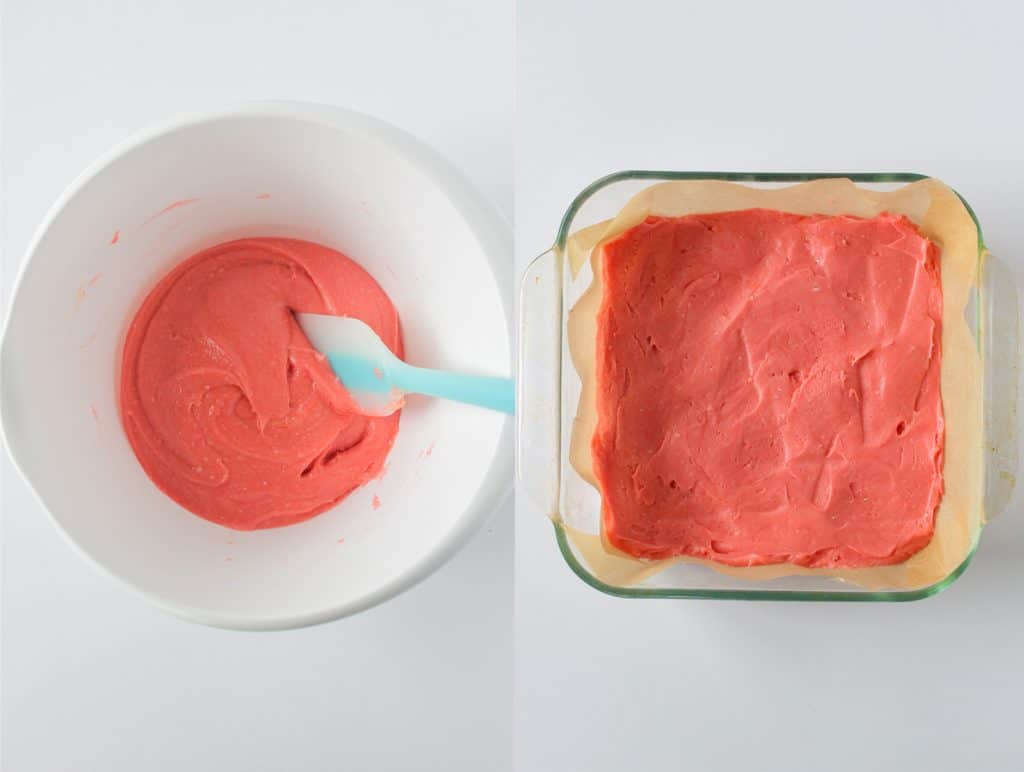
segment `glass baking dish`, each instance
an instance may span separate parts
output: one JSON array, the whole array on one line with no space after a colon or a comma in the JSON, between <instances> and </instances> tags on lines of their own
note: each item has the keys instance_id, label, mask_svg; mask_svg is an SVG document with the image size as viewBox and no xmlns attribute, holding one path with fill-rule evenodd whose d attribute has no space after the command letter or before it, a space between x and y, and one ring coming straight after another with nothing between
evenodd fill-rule
<instances>
[{"instance_id":1,"label":"glass baking dish","mask_svg":"<svg viewBox=\"0 0 1024 772\"><path fill-rule=\"evenodd\" d=\"M632 197L654 183L675 180L724 180L764 189L829 178L844 178L867 190L890 191L928 176L908 173L754 173L622 171L597 180L575 197L564 213L554 246L531 263L522 279L520 299L520 351L518 381L517 473L521 487L552 520L558 547L567 564L584 582L608 594L630 598L711 598L757 600L902 601L924 599L949 585L965 570L975 552L983 525L979 526L966 560L942 579L923 588L872 590L825 576L796 575L761 581L729 576L698 563L678 562L637 582L616 582L596 577L572 533L582 530L599 533L600 495L569 463L569 440L582 384L568 353L567 314L591 281L587 267L574 279L566 263L566 246L573 233L614 217ZM1005 507L1013 490L1017 466L1017 401L1019 349L1019 322L1016 286L1010 269L986 250L980 224L967 201L960 197L978 228L978 272L965 313L981 357L983 414L983 522L990 522Z\"/></svg>"}]
</instances>

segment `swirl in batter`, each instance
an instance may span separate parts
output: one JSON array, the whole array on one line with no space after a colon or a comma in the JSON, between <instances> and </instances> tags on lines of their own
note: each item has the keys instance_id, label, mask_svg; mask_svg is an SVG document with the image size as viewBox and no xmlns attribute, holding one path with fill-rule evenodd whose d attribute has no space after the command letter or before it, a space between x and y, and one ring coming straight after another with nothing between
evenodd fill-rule
<instances>
[{"instance_id":1,"label":"swirl in batter","mask_svg":"<svg viewBox=\"0 0 1024 772\"><path fill-rule=\"evenodd\" d=\"M161 490L194 514L232 529L249 530L291 525L319 514L380 473L398 430L400 413L384 417L362 416L320 353L314 350L295 320L293 311L356 317L368 324L397 356L403 355L398 315L388 296L364 269L339 252L311 242L276 238L253 238L224 243L194 255L167 274L145 300L128 328L120 381L121 416L126 434L144 471Z\"/></svg>"}]
</instances>

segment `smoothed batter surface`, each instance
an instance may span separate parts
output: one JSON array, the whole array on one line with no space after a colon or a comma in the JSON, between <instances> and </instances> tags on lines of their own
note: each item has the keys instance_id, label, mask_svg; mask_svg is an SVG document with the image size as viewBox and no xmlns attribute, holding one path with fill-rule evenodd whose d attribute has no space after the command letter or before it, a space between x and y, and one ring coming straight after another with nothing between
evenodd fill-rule
<instances>
[{"instance_id":1,"label":"smoothed batter surface","mask_svg":"<svg viewBox=\"0 0 1024 772\"><path fill-rule=\"evenodd\" d=\"M929 543L942 490L944 427L940 390L942 296L937 249L904 217L800 216L766 209L679 217L650 217L605 244L600 262L604 291L597 317L596 378L597 427L591 445L594 473L602 493L604 537L615 547L636 557L661 558L688 555L739 567L786 562L807 567L856 568L900 563Z\"/></svg>"},{"instance_id":2,"label":"smoothed batter surface","mask_svg":"<svg viewBox=\"0 0 1024 772\"><path fill-rule=\"evenodd\" d=\"M387 295L366 271L341 253L312 242L274 238L253 238L224 243L197 254L173 269L146 298L131 324L125 342L120 385L121 416L127 436L144 470L158 487L194 514L236 530L280 527L305 520L325 510L380 473L398 430L399 413L380 418L361 415L321 354L315 351L293 317L293 311L350 316L365 321L398 356L403 355L398 315Z\"/></svg>"}]
</instances>

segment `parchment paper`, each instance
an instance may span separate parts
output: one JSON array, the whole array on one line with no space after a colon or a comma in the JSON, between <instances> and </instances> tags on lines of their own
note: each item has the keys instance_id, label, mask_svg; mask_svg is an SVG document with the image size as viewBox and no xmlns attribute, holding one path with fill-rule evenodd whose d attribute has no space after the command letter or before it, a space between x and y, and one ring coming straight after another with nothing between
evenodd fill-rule
<instances>
[{"instance_id":1,"label":"parchment paper","mask_svg":"<svg viewBox=\"0 0 1024 772\"><path fill-rule=\"evenodd\" d=\"M800 214L846 214L869 218L884 212L907 215L941 250L940 268L943 297L941 391L945 418L944 493L937 511L934 537L925 548L898 565L858 569L810 569L787 563L741 568L690 558L655 561L636 559L611 547L601 535L566 529L570 539L596 578L619 586L637 583L676 561L697 562L734 577L762 580L795 575L828 576L870 589L912 589L925 587L944 579L964 561L976 542L982 522L982 402L981 361L964 313L978 268L978 236L975 222L958 196L941 182L928 178L889 192L866 190L845 179L824 179L776 189L762 189L721 181L673 181L653 185L633 197L615 218L589 227L569 236L566 257L574 277L588 259L593 267L594 280L568 314L568 339L572 360L583 384L571 438L570 463L581 476L598 489L592 470L590 446L596 423L595 388L596 318L602 295L600 262L604 243L650 216L671 216L762 208Z\"/></svg>"}]
</instances>

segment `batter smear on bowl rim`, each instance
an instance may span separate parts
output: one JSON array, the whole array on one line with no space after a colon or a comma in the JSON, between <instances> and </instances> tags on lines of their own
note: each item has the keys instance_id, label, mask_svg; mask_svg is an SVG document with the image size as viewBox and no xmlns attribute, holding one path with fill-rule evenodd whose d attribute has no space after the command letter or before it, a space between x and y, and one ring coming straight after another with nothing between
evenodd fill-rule
<instances>
[{"instance_id":1,"label":"batter smear on bowl rim","mask_svg":"<svg viewBox=\"0 0 1024 772\"><path fill-rule=\"evenodd\" d=\"M698 557L737 567L784 563L814 568L858 568L901 563L930 543L943 487L944 418L940 389L942 296L938 250L906 217L884 214L868 219L846 216L801 215L758 209L678 217L650 217L604 244L601 263L604 291L598 312L595 365L597 425L591 443L593 470L602 494L602 530L611 546L640 558Z\"/></svg>"},{"instance_id":2,"label":"batter smear on bowl rim","mask_svg":"<svg viewBox=\"0 0 1024 772\"><path fill-rule=\"evenodd\" d=\"M173 269L148 295L130 325L124 348L120 385L120 406L124 429L142 467L157 486L177 502L202 518L242 531L299 523L329 508L380 473L398 430L400 411L382 418L362 415L321 354L314 350L294 318L293 311L350 316L366 322L398 357L403 353L398 315L388 296L363 268L339 252L312 242L275 238L252 238L225 243L198 253Z\"/></svg>"}]
</instances>

